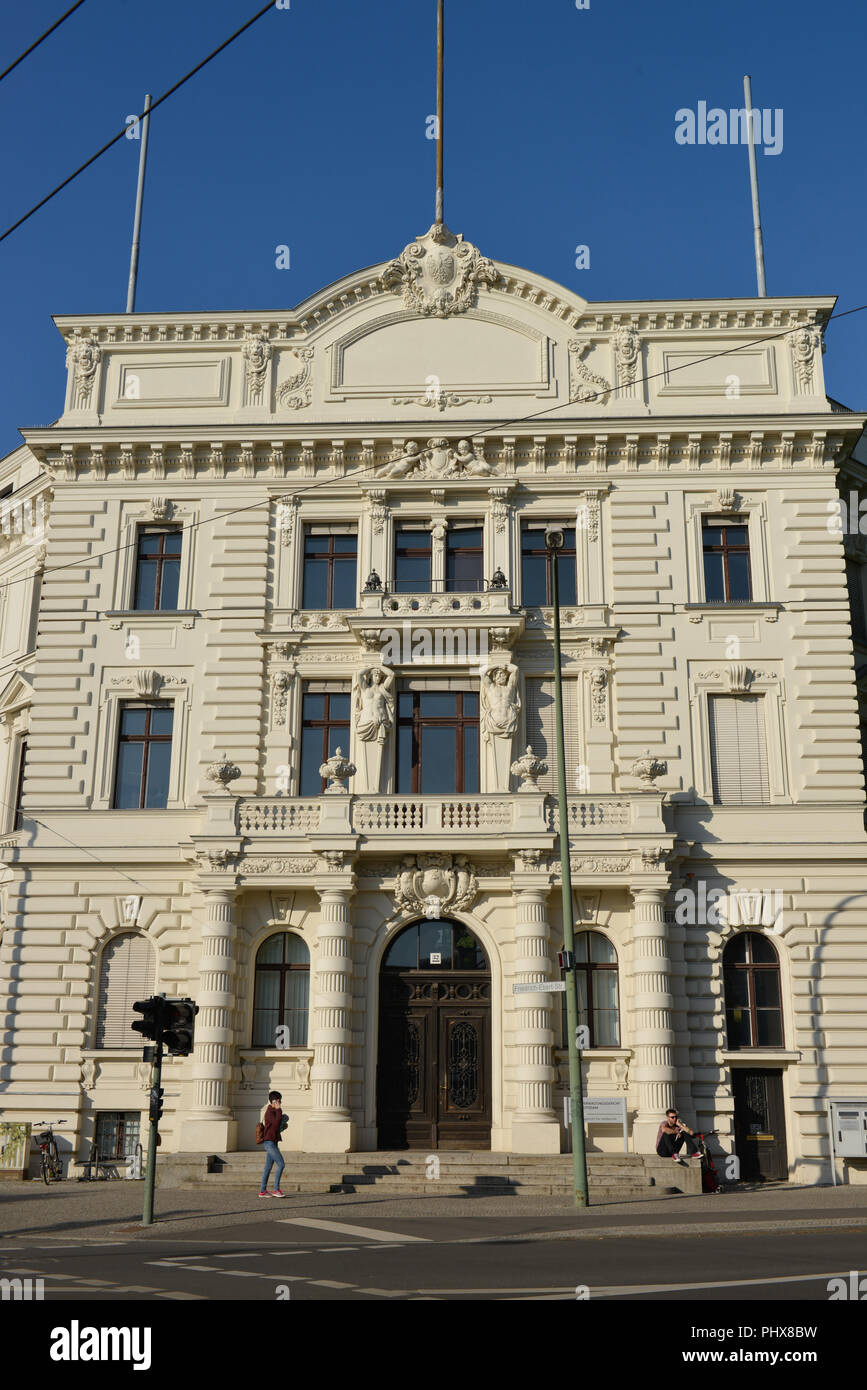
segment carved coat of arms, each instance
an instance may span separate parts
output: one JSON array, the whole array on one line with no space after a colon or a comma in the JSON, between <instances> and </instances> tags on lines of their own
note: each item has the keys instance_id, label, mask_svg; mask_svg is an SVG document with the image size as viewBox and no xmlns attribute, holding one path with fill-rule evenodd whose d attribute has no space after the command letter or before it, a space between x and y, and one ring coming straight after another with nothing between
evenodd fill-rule
<instances>
[{"instance_id":1,"label":"carved coat of arms","mask_svg":"<svg viewBox=\"0 0 867 1390\"><path fill-rule=\"evenodd\" d=\"M466 311L475 301L479 283L494 284L501 278L492 261L481 256L476 247L454 234L442 223L435 223L428 231L406 247L399 257L389 263L382 275L382 286L400 291L407 307L421 314L445 317Z\"/></svg>"},{"instance_id":2,"label":"carved coat of arms","mask_svg":"<svg viewBox=\"0 0 867 1390\"><path fill-rule=\"evenodd\" d=\"M448 909L457 910L468 908L476 897L478 885L474 870L466 856L431 853L404 857L394 892L395 907L400 911L415 913L422 912L429 920L436 920Z\"/></svg>"}]
</instances>

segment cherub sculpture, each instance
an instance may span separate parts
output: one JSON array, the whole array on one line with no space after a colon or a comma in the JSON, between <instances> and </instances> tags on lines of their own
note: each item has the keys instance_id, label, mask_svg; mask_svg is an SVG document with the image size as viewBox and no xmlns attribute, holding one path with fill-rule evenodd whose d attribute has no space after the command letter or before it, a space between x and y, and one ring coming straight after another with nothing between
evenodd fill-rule
<instances>
[{"instance_id":1,"label":"cherub sculpture","mask_svg":"<svg viewBox=\"0 0 867 1390\"><path fill-rule=\"evenodd\" d=\"M389 461L378 473L379 478L404 477L418 470L423 471L426 459L426 451L420 452L418 443L414 441L408 441L403 454Z\"/></svg>"},{"instance_id":2,"label":"cherub sculpture","mask_svg":"<svg viewBox=\"0 0 867 1390\"><path fill-rule=\"evenodd\" d=\"M489 476L494 471L485 458L481 450L477 451L466 438L458 441L457 449L451 451L452 462L450 471L451 475L474 476Z\"/></svg>"}]
</instances>

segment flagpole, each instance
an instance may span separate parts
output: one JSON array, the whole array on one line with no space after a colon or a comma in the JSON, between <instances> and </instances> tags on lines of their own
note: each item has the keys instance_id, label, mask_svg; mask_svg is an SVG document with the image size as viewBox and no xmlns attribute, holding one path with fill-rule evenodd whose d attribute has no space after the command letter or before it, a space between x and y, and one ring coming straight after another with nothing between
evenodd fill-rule
<instances>
[{"instance_id":1,"label":"flagpole","mask_svg":"<svg viewBox=\"0 0 867 1390\"><path fill-rule=\"evenodd\" d=\"M444 84L443 80L444 64L444 0L438 0L437 23L437 136L436 159L436 192L435 223L444 223L443 127L444 113Z\"/></svg>"},{"instance_id":2,"label":"flagpole","mask_svg":"<svg viewBox=\"0 0 867 1390\"><path fill-rule=\"evenodd\" d=\"M751 80L749 75L744 75L744 90L747 128L749 135L749 164L754 232L755 257L758 289L758 297L767 297L765 277L763 242L758 187L757 171L752 113Z\"/></svg>"},{"instance_id":3,"label":"flagpole","mask_svg":"<svg viewBox=\"0 0 867 1390\"><path fill-rule=\"evenodd\" d=\"M131 256L126 309L127 314L134 312L135 307L143 198L149 122L149 111L151 103L151 94L146 94L141 122L142 128L138 177Z\"/></svg>"}]
</instances>

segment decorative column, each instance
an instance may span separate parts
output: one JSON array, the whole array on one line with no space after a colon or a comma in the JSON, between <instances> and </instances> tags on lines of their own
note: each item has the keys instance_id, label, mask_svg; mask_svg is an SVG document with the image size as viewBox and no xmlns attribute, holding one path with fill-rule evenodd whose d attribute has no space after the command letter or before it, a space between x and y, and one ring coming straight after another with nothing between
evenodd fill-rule
<instances>
[{"instance_id":1,"label":"decorative column","mask_svg":"<svg viewBox=\"0 0 867 1390\"><path fill-rule=\"evenodd\" d=\"M359 563L359 577L363 586L371 572L376 571L382 584L390 584L392 575L391 514L388 489L371 487L367 490L367 506L364 548L359 551L359 561L363 553L366 557L364 563ZM372 611L379 611L381 606L381 592L373 594Z\"/></svg>"},{"instance_id":2,"label":"decorative column","mask_svg":"<svg viewBox=\"0 0 867 1390\"><path fill-rule=\"evenodd\" d=\"M576 513L576 554L577 602L583 606L594 605L596 609L585 616L586 621L605 623L605 577L602 516L602 502L610 488L606 485L600 487L583 489L577 496Z\"/></svg>"},{"instance_id":3,"label":"decorative column","mask_svg":"<svg viewBox=\"0 0 867 1390\"><path fill-rule=\"evenodd\" d=\"M512 1151L518 1153L560 1153L560 1126L552 1105L554 1035L551 1016L552 1002L560 997L547 992L513 994L515 1029L511 1037L519 1058L515 1073L518 1084L518 1104L512 1116ZM548 946L550 932L546 909L549 886L548 873L531 872L530 865L541 856L539 851L526 851L518 858L525 866L512 874L516 946L514 983L525 984L549 980L552 966Z\"/></svg>"},{"instance_id":4,"label":"decorative column","mask_svg":"<svg viewBox=\"0 0 867 1390\"><path fill-rule=\"evenodd\" d=\"M304 1149L308 1152L340 1153L350 1151L354 1143L355 1126L349 1106L349 1089L351 1073L351 929L349 906L354 890L354 876L338 865L330 877L315 880L313 885L320 896L321 918L316 943L317 955L314 988L314 1024L312 1040L314 1055L311 1077L313 1089L313 1111L304 1128Z\"/></svg>"},{"instance_id":5,"label":"decorative column","mask_svg":"<svg viewBox=\"0 0 867 1390\"><path fill-rule=\"evenodd\" d=\"M193 1108L181 1127L179 1149L185 1151L232 1152L236 1147L237 1124L229 1104L229 1087L232 1071L233 1026L236 924L235 917L235 888L227 887L205 888L206 919L202 929L200 982L194 998L200 1009L196 1018L192 1073L194 1088Z\"/></svg>"},{"instance_id":6,"label":"decorative column","mask_svg":"<svg viewBox=\"0 0 867 1390\"><path fill-rule=\"evenodd\" d=\"M613 757L614 747L614 734L612 672L610 662L613 639L596 635L588 639L585 655L601 663L583 671L582 678L586 683L584 689L586 772L583 786L577 785L579 793L616 791L615 770Z\"/></svg>"},{"instance_id":7,"label":"decorative column","mask_svg":"<svg viewBox=\"0 0 867 1390\"><path fill-rule=\"evenodd\" d=\"M508 585L513 595L515 591L515 581L512 551L511 521L512 511L509 499L513 488L508 485L497 485L489 488L491 528L492 528L487 577L491 578L496 570L500 569L506 577Z\"/></svg>"},{"instance_id":8,"label":"decorative column","mask_svg":"<svg viewBox=\"0 0 867 1390\"><path fill-rule=\"evenodd\" d=\"M635 1062L632 1074L638 1089L639 1107L633 1130L634 1152L653 1154L658 1127L667 1108L675 1104L676 1070L674 1063L674 1044L672 976L667 929L664 919L664 904L669 885L649 886L637 881L630 886L633 898L633 1035Z\"/></svg>"},{"instance_id":9,"label":"decorative column","mask_svg":"<svg viewBox=\"0 0 867 1390\"><path fill-rule=\"evenodd\" d=\"M448 520L445 514L435 513L431 519L429 526L431 534L431 566L432 592L444 592L445 584L446 558L446 539L448 527ZM438 490L442 498L442 490ZM434 498L435 503L440 498Z\"/></svg>"}]
</instances>

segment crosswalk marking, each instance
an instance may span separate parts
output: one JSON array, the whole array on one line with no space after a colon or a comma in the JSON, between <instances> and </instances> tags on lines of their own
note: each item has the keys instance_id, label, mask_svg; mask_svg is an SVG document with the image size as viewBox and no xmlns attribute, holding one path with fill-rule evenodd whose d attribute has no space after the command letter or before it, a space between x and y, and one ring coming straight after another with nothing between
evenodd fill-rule
<instances>
[{"instance_id":1,"label":"crosswalk marking","mask_svg":"<svg viewBox=\"0 0 867 1390\"><path fill-rule=\"evenodd\" d=\"M361 1236L372 1241L387 1241L401 1244L410 1243L430 1243L429 1238L407 1235L393 1231L386 1231L314 1218L289 1218L279 1220L279 1224L293 1224L344 1235Z\"/></svg>"}]
</instances>

